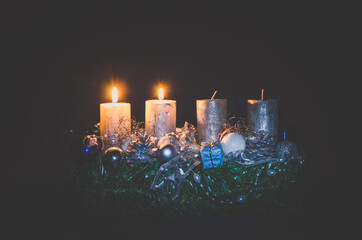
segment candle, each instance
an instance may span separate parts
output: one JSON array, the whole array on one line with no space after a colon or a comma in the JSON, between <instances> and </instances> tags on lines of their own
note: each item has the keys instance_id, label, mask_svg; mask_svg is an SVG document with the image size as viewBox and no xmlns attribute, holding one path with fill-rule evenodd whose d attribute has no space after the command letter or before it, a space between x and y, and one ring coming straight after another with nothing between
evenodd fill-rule
<instances>
[{"instance_id":1,"label":"candle","mask_svg":"<svg viewBox=\"0 0 362 240\"><path fill-rule=\"evenodd\" d=\"M159 90L159 99L149 100L145 101L145 129L148 134L155 137L160 138L168 133L176 132L176 100L164 100L164 95L163 90L161 87Z\"/></svg>"},{"instance_id":2,"label":"candle","mask_svg":"<svg viewBox=\"0 0 362 240\"><path fill-rule=\"evenodd\" d=\"M255 131L260 131L264 130L268 134L271 136L277 136L278 127L277 129L278 119L277 117L278 101L272 99L268 100L264 100L264 89L262 89L261 96L261 100L248 100L247 109L247 116L248 122L250 126L250 130Z\"/></svg>"},{"instance_id":3,"label":"candle","mask_svg":"<svg viewBox=\"0 0 362 240\"><path fill-rule=\"evenodd\" d=\"M118 102L118 95L117 88L114 86L112 94L112 103L104 103L100 104L100 135L103 137L108 138L112 137L117 138L122 138L130 134L131 130L131 107L130 103Z\"/></svg>"},{"instance_id":4,"label":"candle","mask_svg":"<svg viewBox=\"0 0 362 240\"><path fill-rule=\"evenodd\" d=\"M198 139L199 143L208 143L211 141L216 141L219 139L219 135L223 129L223 125L227 120L227 99L213 99L217 91L216 90L211 99L205 99L197 100L196 103L197 119Z\"/></svg>"}]
</instances>

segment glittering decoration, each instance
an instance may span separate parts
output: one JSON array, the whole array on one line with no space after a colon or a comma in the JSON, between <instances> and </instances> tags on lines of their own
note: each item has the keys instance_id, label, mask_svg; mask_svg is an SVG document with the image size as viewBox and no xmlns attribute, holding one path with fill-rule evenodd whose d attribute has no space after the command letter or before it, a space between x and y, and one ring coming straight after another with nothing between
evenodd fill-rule
<instances>
[{"instance_id":1,"label":"glittering decoration","mask_svg":"<svg viewBox=\"0 0 362 240\"><path fill-rule=\"evenodd\" d=\"M282 131L282 138L283 142L285 140L287 140L287 131L288 130L284 129Z\"/></svg>"},{"instance_id":2,"label":"glittering decoration","mask_svg":"<svg viewBox=\"0 0 362 240\"><path fill-rule=\"evenodd\" d=\"M193 178L196 183L200 183L201 178L199 174L195 173L194 172Z\"/></svg>"},{"instance_id":3,"label":"glittering decoration","mask_svg":"<svg viewBox=\"0 0 362 240\"><path fill-rule=\"evenodd\" d=\"M306 162L305 161L302 157L303 156L298 155L297 160L298 158L298 162L301 166L302 165Z\"/></svg>"},{"instance_id":4,"label":"glittering decoration","mask_svg":"<svg viewBox=\"0 0 362 240\"><path fill-rule=\"evenodd\" d=\"M238 197L237 202L240 203L245 201L246 200L246 196L242 195Z\"/></svg>"},{"instance_id":5,"label":"glittering decoration","mask_svg":"<svg viewBox=\"0 0 362 240\"><path fill-rule=\"evenodd\" d=\"M267 173L268 176L274 176L277 172L273 170L268 170Z\"/></svg>"},{"instance_id":6,"label":"glittering decoration","mask_svg":"<svg viewBox=\"0 0 362 240\"><path fill-rule=\"evenodd\" d=\"M246 140L246 149L245 147L244 157L251 160L258 161L269 159L274 159L278 157L277 152L277 147L276 138L265 131L261 130L263 131L253 131L249 133L249 135Z\"/></svg>"},{"instance_id":7,"label":"glittering decoration","mask_svg":"<svg viewBox=\"0 0 362 240\"><path fill-rule=\"evenodd\" d=\"M181 190L185 180L194 167L200 164L200 161L196 160L191 165L181 160L179 154L175 157L162 165L157 172L151 186L151 189L164 194L171 196L172 201L177 198Z\"/></svg>"},{"instance_id":8,"label":"glittering decoration","mask_svg":"<svg viewBox=\"0 0 362 240\"><path fill-rule=\"evenodd\" d=\"M150 136L143 130L138 131L138 135L135 139L135 140L130 141L126 151L127 157L129 163L132 164L135 162L151 162L156 161L156 153L157 149L155 145L155 142L151 140Z\"/></svg>"},{"instance_id":9,"label":"glittering decoration","mask_svg":"<svg viewBox=\"0 0 362 240\"><path fill-rule=\"evenodd\" d=\"M289 157L293 158L297 157L298 152L295 144L289 140L285 140L281 142L277 145L277 152L279 156L283 159L284 159L289 156Z\"/></svg>"},{"instance_id":10,"label":"glittering decoration","mask_svg":"<svg viewBox=\"0 0 362 240\"><path fill-rule=\"evenodd\" d=\"M178 128L177 130L177 134L176 135L179 141L180 151L180 156L182 160L187 161L191 159L195 159L200 157L200 147L201 147L196 141L195 135L196 133L196 129L193 125L188 123L189 122L185 122L184 126L182 128Z\"/></svg>"},{"instance_id":11,"label":"glittering decoration","mask_svg":"<svg viewBox=\"0 0 362 240\"><path fill-rule=\"evenodd\" d=\"M120 148L114 147L109 147L105 152L102 161L102 163L104 167L107 171L110 171L115 167L119 166L126 161L125 158L125 156L123 152Z\"/></svg>"},{"instance_id":12,"label":"glittering decoration","mask_svg":"<svg viewBox=\"0 0 362 240\"><path fill-rule=\"evenodd\" d=\"M181 147L186 148L191 146L195 144L196 142L195 136L196 132L196 128L191 124L187 122L185 122L183 127L182 128L178 128L176 132L177 132L177 136L179 140L179 143Z\"/></svg>"},{"instance_id":13,"label":"glittering decoration","mask_svg":"<svg viewBox=\"0 0 362 240\"><path fill-rule=\"evenodd\" d=\"M103 144L101 138L100 138L93 134L94 135L87 135L83 140L83 151L88 154L97 154L102 151L101 150L103 146Z\"/></svg>"},{"instance_id":14,"label":"glittering decoration","mask_svg":"<svg viewBox=\"0 0 362 240\"><path fill-rule=\"evenodd\" d=\"M177 149L173 144L165 142L165 143L162 144L157 151L157 156L158 160L164 163L169 161L174 158L177 154Z\"/></svg>"}]
</instances>

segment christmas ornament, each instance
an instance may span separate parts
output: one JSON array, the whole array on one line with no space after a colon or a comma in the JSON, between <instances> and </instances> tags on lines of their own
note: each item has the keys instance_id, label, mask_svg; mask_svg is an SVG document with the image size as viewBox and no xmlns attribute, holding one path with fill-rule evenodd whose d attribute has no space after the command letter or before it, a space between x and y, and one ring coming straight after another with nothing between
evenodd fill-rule
<instances>
[{"instance_id":1,"label":"christmas ornament","mask_svg":"<svg viewBox=\"0 0 362 240\"><path fill-rule=\"evenodd\" d=\"M83 143L85 146L90 147L97 146L102 147L102 142L101 138L98 137L98 139L94 134L92 135L88 135L84 138Z\"/></svg>"},{"instance_id":2,"label":"christmas ornament","mask_svg":"<svg viewBox=\"0 0 362 240\"><path fill-rule=\"evenodd\" d=\"M180 146L185 148L196 143L195 135L196 133L196 128L191 124L187 122L185 122L183 127L182 128L178 128L176 132L179 140L179 144Z\"/></svg>"},{"instance_id":3,"label":"christmas ornament","mask_svg":"<svg viewBox=\"0 0 362 240\"><path fill-rule=\"evenodd\" d=\"M221 145L220 145L219 141L215 142L212 142L212 141L207 145L202 147L201 150L201 157L204 170L205 169L210 168L214 168L218 166L223 164L224 156Z\"/></svg>"},{"instance_id":4,"label":"christmas ornament","mask_svg":"<svg viewBox=\"0 0 362 240\"><path fill-rule=\"evenodd\" d=\"M157 158L162 162L167 162L172 159L177 155L177 149L173 144L169 143L165 143L161 145L157 152Z\"/></svg>"},{"instance_id":5,"label":"christmas ornament","mask_svg":"<svg viewBox=\"0 0 362 240\"><path fill-rule=\"evenodd\" d=\"M135 140L132 140L129 144L127 148L126 155L128 159L130 164L134 163L135 162L150 162L155 161L155 152L156 150L154 141L152 141L149 135L143 130L142 130L138 132L138 135Z\"/></svg>"},{"instance_id":6,"label":"christmas ornament","mask_svg":"<svg viewBox=\"0 0 362 240\"><path fill-rule=\"evenodd\" d=\"M165 143L169 143L175 146L178 152L180 149L179 140L177 139L177 135L174 133L170 133L168 134L164 135L166 136L161 137L157 143L157 148L161 148L159 147Z\"/></svg>"},{"instance_id":7,"label":"christmas ornament","mask_svg":"<svg viewBox=\"0 0 362 240\"><path fill-rule=\"evenodd\" d=\"M287 157L291 157L292 159L296 157L298 153L297 148L295 144L289 140L285 140L281 142L277 145L277 152L280 157L282 160L286 158Z\"/></svg>"},{"instance_id":8,"label":"christmas ornament","mask_svg":"<svg viewBox=\"0 0 362 240\"><path fill-rule=\"evenodd\" d=\"M96 154L100 153L103 146L102 141L99 137L98 139L95 135L87 135L83 140L83 151L87 154Z\"/></svg>"},{"instance_id":9,"label":"christmas ornament","mask_svg":"<svg viewBox=\"0 0 362 240\"><path fill-rule=\"evenodd\" d=\"M277 172L274 170L268 170L267 173L268 176L274 176Z\"/></svg>"},{"instance_id":10,"label":"christmas ornament","mask_svg":"<svg viewBox=\"0 0 362 240\"><path fill-rule=\"evenodd\" d=\"M245 141L244 137L240 134L236 133L228 133L222 138L221 143L224 154L228 158L230 158L238 156L245 150Z\"/></svg>"},{"instance_id":11,"label":"christmas ornament","mask_svg":"<svg viewBox=\"0 0 362 240\"><path fill-rule=\"evenodd\" d=\"M242 195L238 197L237 201L238 203L242 202L246 200L246 196Z\"/></svg>"},{"instance_id":12,"label":"christmas ornament","mask_svg":"<svg viewBox=\"0 0 362 240\"><path fill-rule=\"evenodd\" d=\"M283 142L285 140L287 140L287 131L288 130L284 129L282 131L282 138Z\"/></svg>"},{"instance_id":13,"label":"christmas ornament","mask_svg":"<svg viewBox=\"0 0 362 240\"><path fill-rule=\"evenodd\" d=\"M180 156L182 160L186 161L192 159L198 158L200 155L200 149L201 145L198 144L195 139L196 129L193 125L188 123L189 122L185 122L184 127L180 128L177 129L177 136L179 141L180 151Z\"/></svg>"},{"instance_id":14,"label":"christmas ornament","mask_svg":"<svg viewBox=\"0 0 362 240\"><path fill-rule=\"evenodd\" d=\"M91 146L88 144L84 144L86 143L84 137L80 137L73 141L71 145L70 152L71 158L73 162L80 166L85 162L96 161L100 158L97 157L101 154L101 149L99 145L95 145Z\"/></svg>"},{"instance_id":15,"label":"christmas ornament","mask_svg":"<svg viewBox=\"0 0 362 240\"><path fill-rule=\"evenodd\" d=\"M120 148L114 147L109 147L105 152L102 161L102 163L105 169L108 171L112 170L115 167L120 165L125 162L125 156Z\"/></svg>"},{"instance_id":16,"label":"christmas ornament","mask_svg":"<svg viewBox=\"0 0 362 240\"><path fill-rule=\"evenodd\" d=\"M179 155L173 158L173 159L165 163L159 168L151 185L151 189L165 194L170 195L172 200L176 199L180 193L185 180L189 174L196 166L200 164L200 161L196 160L191 164L190 162L186 162L181 160Z\"/></svg>"},{"instance_id":17,"label":"christmas ornament","mask_svg":"<svg viewBox=\"0 0 362 240\"><path fill-rule=\"evenodd\" d=\"M196 173L194 173L193 178L195 182L200 183L201 179L200 175Z\"/></svg>"}]
</instances>

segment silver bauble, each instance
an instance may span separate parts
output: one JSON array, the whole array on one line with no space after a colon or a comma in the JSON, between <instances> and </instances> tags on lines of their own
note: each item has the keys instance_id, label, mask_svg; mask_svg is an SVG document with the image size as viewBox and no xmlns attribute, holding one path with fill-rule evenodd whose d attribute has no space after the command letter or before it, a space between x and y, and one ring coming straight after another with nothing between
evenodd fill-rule
<instances>
[{"instance_id":1,"label":"silver bauble","mask_svg":"<svg viewBox=\"0 0 362 240\"><path fill-rule=\"evenodd\" d=\"M173 144L169 143L165 143L160 146L160 147L157 151L157 157L159 160L160 161L164 163L169 161L175 157L178 154L177 149Z\"/></svg>"}]
</instances>

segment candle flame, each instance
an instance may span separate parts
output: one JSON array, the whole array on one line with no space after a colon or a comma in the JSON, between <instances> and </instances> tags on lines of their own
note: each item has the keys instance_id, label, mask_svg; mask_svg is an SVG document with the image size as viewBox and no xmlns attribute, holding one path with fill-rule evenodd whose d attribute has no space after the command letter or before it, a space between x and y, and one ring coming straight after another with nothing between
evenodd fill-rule
<instances>
[{"instance_id":1,"label":"candle flame","mask_svg":"<svg viewBox=\"0 0 362 240\"><path fill-rule=\"evenodd\" d=\"M118 99L118 94L117 89L118 88L114 87L112 93L112 101L113 103L117 103Z\"/></svg>"},{"instance_id":2,"label":"candle flame","mask_svg":"<svg viewBox=\"0 0 362 240\"><path fill-rule=\"evenodd\" d=\"M160 88L158 94L158 96L159 100L163 100L164 98L164 93L162 88Z\"/></svg>"}]
</instances>

